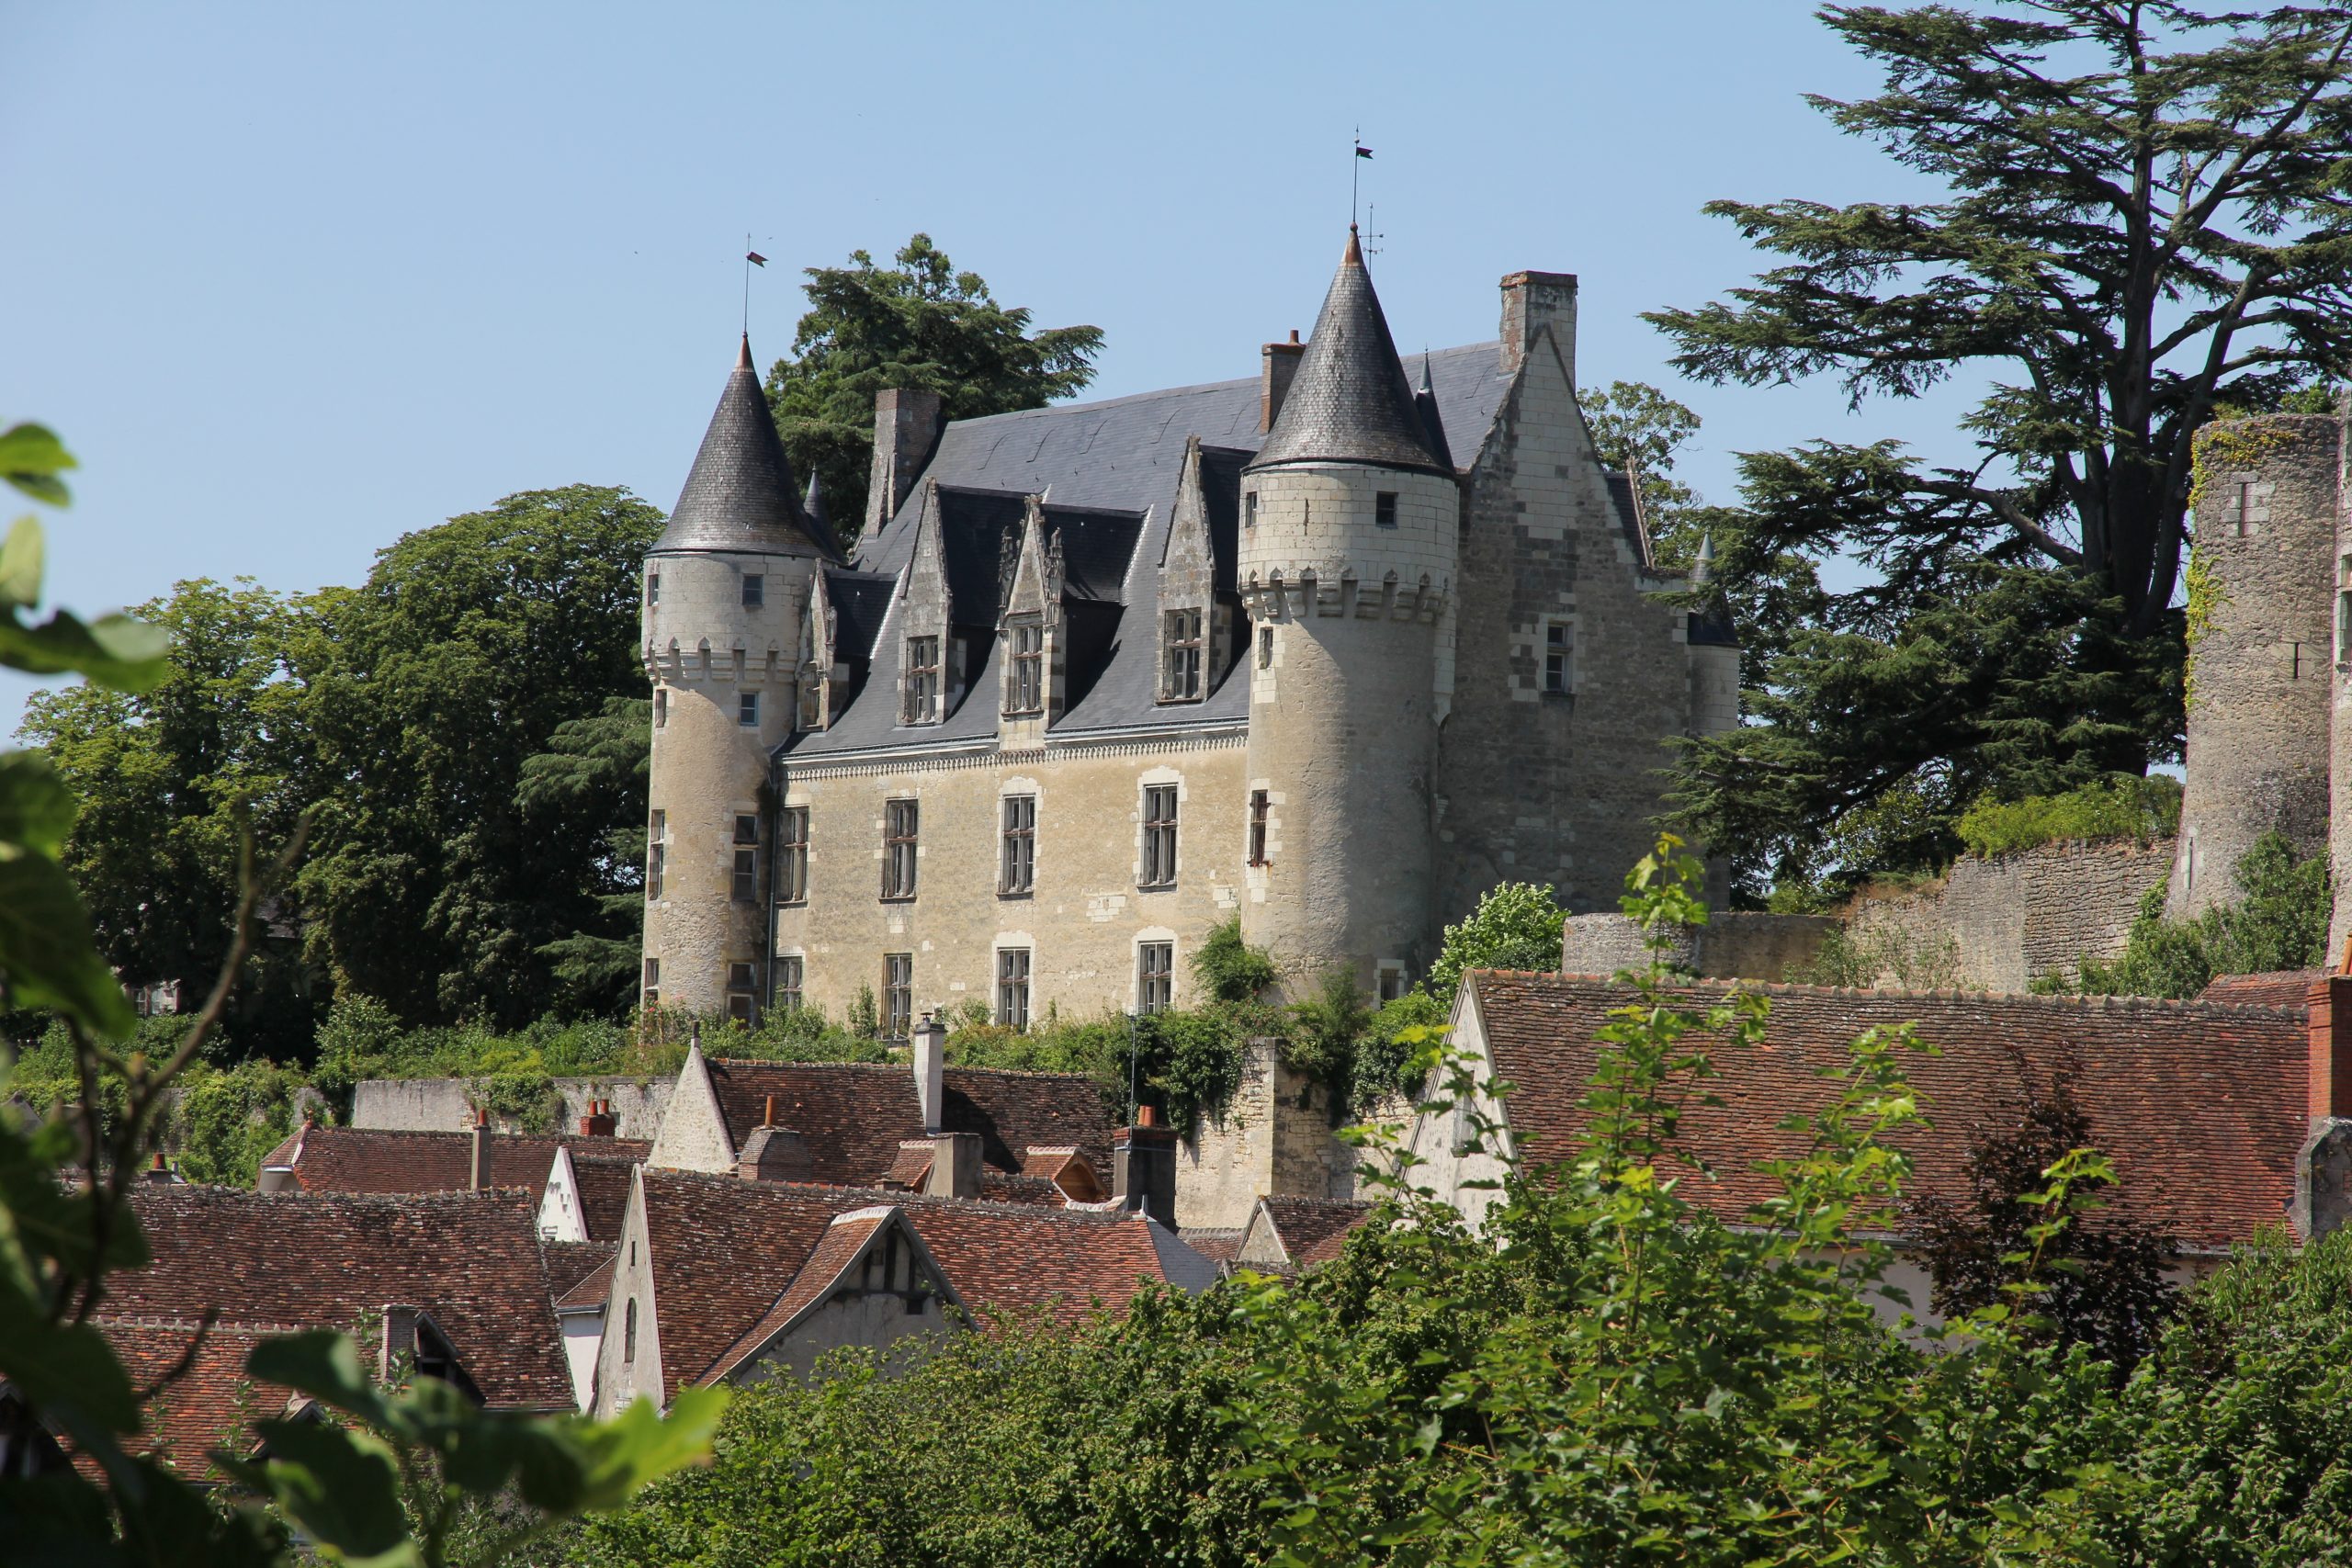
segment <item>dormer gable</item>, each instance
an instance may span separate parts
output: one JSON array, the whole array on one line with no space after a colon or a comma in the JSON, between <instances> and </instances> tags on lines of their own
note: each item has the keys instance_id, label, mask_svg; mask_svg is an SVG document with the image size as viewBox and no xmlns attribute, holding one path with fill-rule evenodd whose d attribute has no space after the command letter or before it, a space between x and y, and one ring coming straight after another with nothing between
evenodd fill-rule
<instances>
[{"instance_id":1,"label":"dormer gable","mask_svg":"<svg viewBox=\"0 0 2352 1568\"><path fill-rule=\"evenodd\" d=\"M1188 438L1159 577L1158 591L1156 697L1160 704L1192 703L1204 699L1223 674L1219 654L1227 638L1219 634L1216 553L1203 478L1202 444L1198 435Z\"/></svg>"},{"instance_id":2,"label":"dormer gable","mask_svg":"<svg viewBox=\"0 0 2352 1568\"><path fill-rule=\"evenodd\" d=\"M828 572L815 572L800 637L797 663L797 709L795 727L803 730L822 730L830 726L839 692L836 686L837 672L843 669L836 652L838 616L832 604Z\"/></svg>"},{"instance_id":3,"label":"dormer gable","mask_svg":"<svg viewBox=\"0 0 2352 1568\"><path fill-rule=\"evenodd\" d=\"M926 726L943 722L951 709L949 657L954 644L951 630L953 609L944 537L944 519L936 480L925 483L911 553L899 588L899 656L898 723L902 726Z\"/></svg>"},{"instance_id":4,"label":"dormer gable","mask_svg":"<svg viewBox=\"0 0 2352 1568\"><path fill-rule=\"evenodd\" d=\"M879 1204L837 1214L768 1312L716 1360L702 1382L750 1382L786 1370L806 1375L822 1353L842 1344L860 1344L877 1350L909 1333L933 1334L967 1324L967 1308L900 1205Z\"/></svg>"},{"instance_id":5,"label":"dormer gable","mask_svg":"<svg viewBox=\"0 0 2352 1568\"><path fill-rule=\"evenodd\" d=\"M1000 729L1004 738L1033 739L1064 710L1068 687L1068 639L1065 633L1066 566L1058 533L1048 526L1042 496L1031 495L1023 499L1023 522L1012 552L998 633L1001 689L1000 693Z\"/></svg>"}]
</instances>

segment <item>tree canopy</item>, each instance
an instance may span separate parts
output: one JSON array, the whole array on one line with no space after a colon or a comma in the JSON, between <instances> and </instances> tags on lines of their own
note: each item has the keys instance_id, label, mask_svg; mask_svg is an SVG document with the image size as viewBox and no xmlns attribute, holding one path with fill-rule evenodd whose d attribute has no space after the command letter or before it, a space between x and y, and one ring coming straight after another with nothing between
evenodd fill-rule
<instances>
[{"instance_id":1,"label":"tree canopy","mask_svg":"<svg viewBox=\"0 0 2352 1568\"><path fill-rule=\"evenodd\" d=\"M846 541L859 532L870 479L875 393L895 388L923 389L941 393L945 418L962 419L1036 407L1080 391L1091 381L1103 334L1092 325L1031 330L1032 311L998 303L978 273L957 270L927 234L917 232L884 267L864 250L852 253L849 266L807 268L809 310L800 320L790 356L774 362L765 386L786 450L801 477L817 476L834 530Z\"/></svg>"},{"instance_id":2,"label":"tree canopy","mask_svg":"<svg viewBox=\"0 0 2352 1568\"><path fill-rule=\"evenodd\" d=\"M1725 300L1651 313L1694 378L1752 385L1830 375L1854 401L1914 397L1956 376L1988 380L1960 434L1974 449L1928 462L1894 442L1822 442L1743 459L1743 505L1712 519L1728 592L1784 592L1792 570L1843 554L1867 572L1751 659L1758 726L1693 746L1686 761L1686 801L1695 828L1741 852L1750 884L1917 865L1951 853L1950 820L1978 794L2049 793L2178 754L2182 729L2180 586L2197 429L2218 412L2301 406L2352 366L2352 202L2340 161L2352 124L2345 67L2352 12L2335 6L2225 14L2165 1L2049 0L1992 8L1828 6L1826 26L1883 72L1883 91L1854 101L1811 98L1834 124L1946 187L1941 198L1919 201L1710 203L1776 262Z\"/></svg>"}]
</instances>

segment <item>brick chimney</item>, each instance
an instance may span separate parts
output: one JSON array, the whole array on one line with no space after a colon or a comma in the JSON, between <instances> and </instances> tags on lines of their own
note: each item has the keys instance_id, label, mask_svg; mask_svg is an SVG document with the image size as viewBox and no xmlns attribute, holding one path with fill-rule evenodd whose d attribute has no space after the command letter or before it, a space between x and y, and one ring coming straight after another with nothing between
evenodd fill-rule
<instances>
[{"instance_id":1,"label":"brick chimney","mask_svg":"<svg viewBox=\"0 0 2352 1568\"><path fill-rule=\"evenodd\" d=\"M1500 368L1506 376L1518 370L1539 329L1549 325L1572 384L1576 374L1575 349L1577 281L1575 275L1524 271L1505 276L1501 280Z\"/></svg>"},{"instance_id":2,"label":"brick chimney","mask_svg":"<svg viewBox=\"0 0 2352 1568\"><path fill-rule=\"evenodd\" d=\"M1287 342L1267 343L1261 348L1261 412L1259 429L1262 433L1272 429L1305 352L1296 329L1292 329Z\"/></svg>"},{"instance_id":3,"label":"brick chimney","mask_svg":"<svg viewBox=\"0 0 2352 1568\"><path fill-rule=\"evenodd\" d=\"M2307 991L2308 1032L2307 1110L2310 1132L2297 1159L2292 1223L2307 1241L2320 1239L2352 1217L2352 973L2338 972L2323 976ZM2352 952L2347 952L2347 968L2352 968Z\"/></svg>"},{"instance_id":4,"label":"brick chimney","mask_svg":"<svg viewBox=\"0 0 2352 1568\"><path fill-rule=\"evenodd\" d=\"M1159 1125L1156 1111L1150 1106L1138 1107L1134 1124L1114 1133L1114 1199L1124 1208L1141 1211L1171 1230L1175 1228L1176 1164L1176 1135L1173 1129Z\"/></svg>"},{"instance_id":5,"label":"brick chimney","mask_svg":"<svg viewBox=\"0 0 2352 1568\"><path fill-rule=\"evenodd\" d=\"M933 1137L933 1155L924 1190L930 1195L973 1199L979 1195L981 1176L981 1138L975 1133L939 1133Z\"/></svg>"},{"instance_id":6,"label":"brick chimney","mask_svg":"<svg viewBox=\"0 0 2352 1568\"><path fill-rule=\"evenodd\" d=\"M933 1011L925 1011L912 1032L912 1061L924 1134L936 1134L942 1131L944 1108L944 1052L946 1031Z\"/></svg>"},{"instance_id":7,"label":"brick chimney","mask_svg":"<svg viewBox=\"0 0 2352 1568\"><path fill-rule=\"evenodd\" d=\"M492 1178L492 1133L488 1109L478 1109L475 1123L471 1129L469 1181L469 1190L481 1191L490 1188Z\"/></svg>"},{"instance_id":8,"label":"brick chimney","mask_svg":"<svg viewBox=\"0 0 2352 1568\"><path fill-rule=\"evenodd\" d=\"M610 1101L605 1100L594 1100L588 1104L588 1114L579 1120L579 1132L582 1137L611 1137L615 1135L617 1119L613 1112Z\"/></svg>"},{"instance_id":9,"label":"brick chimney","mask_svg":"<svg viewBox=\"0 0 2352 1568\"><path fill-rule=\"evenodd\" d=\"M940 393L918 389L888 389L876 393L873 456L865 533L870 538L899 511L933 451L942 430Z\"/></svg>"},{"instance_id":10,"label":"brick chimney","mask_svg":"<svg viewBox=\"0 0 2352 1568\"><path fill-rule=\"evenodd\" d=\"M169 1164L164 1152L158 1148L153 1154L150 1166L143 1174L144 1180L151 1184L164 1185L175 1183L179 1179Z\"/></svg>"},{"instance_id":11,"label":"brick chimney","mask_svg":"<svg viewBox=\"0 0 2352 1568\"><path fill-rule=\"evenodd\" d=\"M763 1122L750 1134L738 1155L736 1175L745 1180L803 1182L811 1179L811 1160L806 1138L801 1133L777 1124L774 1095L766 1097Z\"/></svg>"}]
</instances>

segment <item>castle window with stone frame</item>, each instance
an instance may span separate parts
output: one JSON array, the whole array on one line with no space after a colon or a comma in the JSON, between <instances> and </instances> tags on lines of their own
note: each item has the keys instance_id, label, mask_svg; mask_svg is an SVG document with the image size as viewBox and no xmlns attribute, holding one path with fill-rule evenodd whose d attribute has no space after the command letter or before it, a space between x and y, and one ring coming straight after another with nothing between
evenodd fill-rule
<instances>
[{"instance_id":1,"label":"castle window with stone frame","mask_svg":"<svg viewBox=\"0 0 2352 1568\"><path fill-rule=\"evenodd\" d=\"M774 1007L784 1012L799 1011L803 1004L805 961L801 955L778 955L775 962L775 972Z\"/></svg>"},{"instance_id":2,"label":"castle window with stone frame","mask_svg":"<svg viewBox=\"0 0 2352 1568\"><path fill-rule=\"evenodd\" d=\"M669 705L667 688L656 686L653 695L653 725L656 729L666 728Z\"/></svg>"},{"instance_id":3,"label":"castle window with stone frame","mask_svg":"<svg viewBox=\"0 0 2352 1568\"><path fill-rule=\"evenodd\" d=\"M1262 868L1270 863L1268 849L1270 802L1270 791L1263 789L1250 791L1249 805L1248 835L1248 864Z\"/></svg>"},{"instance_id":4,"label":"castle window with stone frame","mask_svg":"<svg viewBox=\"0 0 2352 1568\"><path fill-rule=\"evenodd\" d=\"M806 731L820 728L822 716L823 681L820 674L812 667L805 671L799 686L798 696L799 728Z\"/></svg>"},{"instance_id":5,"label":"castle window with stone frame","mask_svg":"<svg viewBox=\"0 0 2352 1568\"><path fill-rule=\"evenodd\" d=\"M1375 525L1383 528L1394 528L1397 526L1397 492L1382 491L1375 494Z\"/></svg>"},{"instance_id":6,"label":"castle window with stone frame","mask_svg":"<svg viewBox=\"0 0 2352 1568\"><path fill-rule=\"evenodd\" d=\"M1143 830L1139 886L1148 888L1170 887L1176 884L1178 863L1178 788L1172 784L1146 786L1143 791Z\"/></svg>"},{"instance_id":7,"label":"castle window with stone frame","mask_svg":"<svg viewBox=\"0 0 2352 1568\"><path fill-rule=\"evenodd\" d=\"M658 605L660 602L660 576L658 571L649 571L646 576L646 602L648 605Z\"/></svg>"},{"instance_id":8,"label":"castle window with stone frame","mask_svg":"<svg viewBox=\"0 0 2352 1568\"><path fill-rule=\"evenodd\" d=\"M1254 490L1246 492L1244 498L1244 515L1243 519L1245 527L1255 528L1258 520L1259 500L1258 492Z\"/></svg>"},{"instance_id":9,"label":"castle window with stone frame","mask_svg":"<svg viewBox=\"0 0 2352 1568\"><path fill-rule=\"evenodd\" d=\"M883 874L881 897L887 900L912 899L916 895L918 858L919 803L912 799L893 799L886 802Z\"/></svg>"},{"instance_id":10,"label":"castle window with stone frame","mask_svg":"<svg viewBox=\"0 0 2352 1568\"><path fill-rule=\"evenodd\" d=\"M902 676L901 724L924 725L939 722L941 716L941 696L940 638L934 636L907 637L905 645L905 666Z\"/></svg>"},{"instance_id":11,"label":"castle window with stone frame","mask_svg":"<svg viewBox=\"0 0 2352 1568\"><path fill-rule=\"evenodd\" d=\"M763 574L754 573L742 576L741 588L741 606L747 608L763 608L764 602L764 578Z\"/></svg>"},{"instance_id":12,"label":"castle window with stone frame","mask_svg":"<svg viewBox=\"0 0 2352 1568\"><path fill-rule=\"evenodd\" d=\"M1164 652L1160 702L1185 702L1200 700L1202 681L1203 613L1198 607L1170 610L1164 615Z\"/></svg>"},{"instance_id":13,"label":"castle window with stone frame","mask_svg":"<svg viewBox=\"0 0 2352 1568\"><path fill-rule=\"evenodd\" d=\"M784 808L778 818L777 898L783 904L805 903L808 894L808 807L799 807Z\"/></svg>"},{"instance_id":14,"label":"castle window with stone frame","mask_svg":"<svg viewBox=\"0 0 2352 1568\"><path fill-rule=\"evenodd\" d=\"M754 966L749 962L729 963L727 968L727 1013L731 1021L749 1026L753 1021Z\"/></svg>"},{"instance_id":15,"label":"castle window with stone frame","mask_svg":"<svg viewBox=\"0 0 2352 1568\"><path fill-rule=\"evenodd\" d=\"M1168 1011L1172 1004L1173 943L1167 942L1140 942L1137 949L1137 1009L1139 1014L1147 1016Z\"/></svg>"},{"instance_id":16,"label":"castle window with stone frame","mask_svg":"<svg viewBox=\"0 0 2352 1568\"><path fill-rule=\"evenodd\" d=\"M1272 626L1260 627L1257 642L1257 663L1259 669L1271 669L1272 662L1274 641L1274 632Z\"/></svg>"},{"instance_id":17,"label":"castle window with stone frame","mask_svg":"<svg viewBox=\"0 0 2352 1568\"><path fill-rule=\"evenodd\" d=\"M757 728L760 722L760 697L758 693L743 693L739 694L739 726L749 728Z\"/></svg>"},{"instance_id":18,"label":"castle window with stone frame","mask_svg":"<svg viewBox=\"0 0 2352 1568\"><path fill-rule=\"evenodd\" d=\"M1383 1004L1401 998L1408 989L1405 966L1401 961L1383 960L1376 964L1376 999Z\"/></svg>"},{"instance_id":19,"label":"castle window with stone frame","mask_svg":"<svg viewBox=\"0 0 2352 1568\"><path fill-rule=\"evenodd\" d=\"M1551 694L1568 694L1574 691L1573 638L1571 624L1566 617L1546 619L1544 626L1543 692Z\"/></svg>"},{"instance_id":20,"label":"castle window with stone frame","mask_svg":"<svg viewBox=\"0 0 2352 1568\"><path fill-rule=\"evenodd\" d=\"M730 899L738 903L753 903L757 897L758 850L754 847L733 850L730 876Z\"/></svg>"},{"instance_id":21,"label":"castle window with stone frame","mask_svg":"<svg viewBox=\"0 0 2352 1568\"><path fill-rule=\"evenodd\" d=\"M1014 620L1009 624L1011 656L1003 712L1008 716L1034 715L1043 711L1045 692L1044 669L1044 628L1041 620L1032 617Z\"/></svg>"},{"instance_id":22,"label":"castle window with stone frame","mask_svg":"<svg viewBox=\"0 0 2352 1568\"><path fill-rule=\"evenodd\" d=\"M1034 889L1035 818L1036 802L1035 795L1014 795L1002 797L1000 896L1026 897Z\"/></svg>"},{"instance_id":23,"label":"castle window with stone frame","mask_svg":"<svg viewBox=\"0 0 2352 1568\"><path fill-rule=\"evenodd\" d=\"M659 807L650 812L646 886L646 896L649 903L662 899L666 844L666 812Z\"/></svg>"},{"instance_id":24,"label":"castle window with stone frame","mask_svg":"<svg viewBox=\"0 0 2352 1568\"><path fill-rule=\"evenodd\" d=\"M913 958L911 953L886 954L881 1021L882 1032L887 1039L904 1040L910 1033L911 1016L911 979Z\"/></svg>"},{"instance_id":25,"label":"castle window with stone frame","mask_svg":"<svg viewBox=\"0 0 2352 1568\"><path fill-rule=\"evenodd\" d=\"M1030 1002L1031 950L1024 948L1004 948L997 952L996 1024L1018 1031L1025 1031L1029 1021Z\"/></svg>"},{"instance_id":26,"label":"castle window with stone frame","mask_svg":"<svg viewBox=\"0 0 2352 1568\"><path fill-rule=\"evenodd\" d=\"M642 972L642 1003L648 1007L658 1007L660 998L660 960L655 957L648 957L643 960Z\"/></svg>"}]
</instances>

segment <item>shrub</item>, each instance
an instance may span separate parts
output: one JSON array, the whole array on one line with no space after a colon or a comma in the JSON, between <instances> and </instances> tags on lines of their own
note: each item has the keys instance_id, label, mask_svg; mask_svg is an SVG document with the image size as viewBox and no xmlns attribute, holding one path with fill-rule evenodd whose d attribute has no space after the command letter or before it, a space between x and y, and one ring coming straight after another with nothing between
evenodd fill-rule
<instances>
[{"instance_id":1,"label":"shrub","mask_svg":"<svg viewBox=\"0 0 2352 1568\"><path fill-rule=\"evenodd\" d=\"M1252 1002L1273 985L1278 976L1271 956L1263 949L1251 946L1242 939L1240 918L1237 915L1209 931L1190 959L1193 972L1214 1000L1228 1003Z\"/></svg>"},{"instance_id":2,"label":"shrub","mask_svg":"<svg viewBox=\"0 0 2352 1568\"><path fill-rule=\"evenodd\" d=\"M2272 831L2256 840L2239 862L2234 878L2243 896L2235 906L2211 908L2188 921L2171 920L2165 917L2165 888L2161 885L2145 894L2127 938L2124 953L2111 964L2086 960L2080 966L2078 987L2084 992L2187 998L2199 994L2217 976L2310 968L2323 964L2330 909L2330 878L2324 852L2299 861L2285 836Z\"/></svg>"},{"instance_id":3,"label":"shrub","mask_svg":"<svg viewBox=\"0 0 2352 1568\"><path fill-rule=\"evenodd\" d=\"M1985 857L2013 852L2056 841L2134 837L2145 841L2177 833L2180 818L2182 787L2179 781L2164 775L2111 774L2107 780L2057 795L2031 796L2014 801L1980 799L1961 816L1956 830L1972 853Z\"/></svg>"},{"instance_id":4,"label":"shrub","mask_svg":"<svg viewBox=\"0 0 2352 1568\"><path fill-rule=\"evenodd\" d=\"M1444 929L1440 956L1431 968L1426 987L1440 1006L1450 1010L1464 971L1476 968L1521 968L1555 972L1559 966L1566 914L1556 902L1551 886L1524 883L1505 883L1487 892L1465 920Z\"/></svg>"},{"instance_id":5,"label":"shrub","mask_svg":"<svg viewBox=\"0 0 2352 1568\"><path fill-rule=\"evenodd\" d=\"M180 1174L192 1182L249 1187L256 1180L261 1158L293 1132L297 1097L304 1082L300 1072L254 1058L225 1070L195 1065L179 1079L177 1098L166 1131L166 1143L176 1146Z\"/></svg>"}]
</instances>

